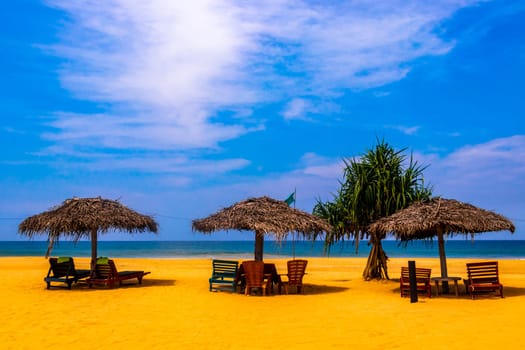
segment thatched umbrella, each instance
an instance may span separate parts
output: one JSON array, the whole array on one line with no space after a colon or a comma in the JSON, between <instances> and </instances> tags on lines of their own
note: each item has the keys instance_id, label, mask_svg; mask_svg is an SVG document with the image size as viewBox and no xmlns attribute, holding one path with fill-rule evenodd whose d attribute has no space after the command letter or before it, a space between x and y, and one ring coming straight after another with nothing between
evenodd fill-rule
<instances>
[{"instance_id":1,"label":"thatched umbrella","mask_svg":"<svg viewBox=\"0 0 525 350\"><path fill-rule=\"evenodd\" d=\"M150 231L157 232L158 225L153 218L138 213L128 208L117 201L99 198L79 198L75 197L64 201L61 205L39 214L27 218L19 224L18 232L31 238L38 234L48 234L49 247L45 257L48 257L52 246L62 237L71 238L75 242L84 237L91 237L91 263L93 269L97 256L97 239L98 232L104 233L111 230L124 230L130 233Z\"/></svg>"},{"instance_id":2,"label":"thatched umbrella","mask_svg":"<svg viewBox=\"0 0 525 350\"><path fill-rule=\"evenodd\" d=\"M446 199L437 197L429 200L415 203L387 217L378 220L369 226L369 232L382 234L393 233L398 240L405 241L420 239L431 239L437 236L438 240L441 270L441 277L448 277L444 244L444 235L464 234L473 236L477 233L507 230L513 233L516 229L511 221L504 217L491 211L479 208L470 204L451 199Z\"/></svg>"},{"instance_id":3,"label":"thatched umbrella","mask_svg":"<svg viewBox=\"0 0 525 350\"><path fill-rule=\"evenodd\" d=\"M255 260L261 261L263 257L264 234L273 234L278 241L284 239L289 232L296 232L304 235L308 235L330 231L331 227L326 221L318 217L297 209L289 207L287 203L283 201L277 200L264 196L265 197L251 198L239 202L229 207L225 208L206 218L193 220L192 225L193 230L199 231L205 233L209 233L220 230L244 230L255 231Z\"/></svg>"}]
</instances>

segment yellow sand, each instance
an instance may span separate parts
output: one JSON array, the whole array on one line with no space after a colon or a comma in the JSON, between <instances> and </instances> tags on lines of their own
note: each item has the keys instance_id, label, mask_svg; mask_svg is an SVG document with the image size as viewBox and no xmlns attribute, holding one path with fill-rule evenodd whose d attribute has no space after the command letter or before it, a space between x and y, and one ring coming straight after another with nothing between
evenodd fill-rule
<instances>
[{"instance_id":1,"label":"yellow sand","mask_svg":"<svg viewBox=\"0 0 525 350\"><path fill-rule=\"evenodd\" d=\"M410 298L400 298L397 280L401 265L406 265L408 259L393 259L389 260L390 281L364 282L360 276L366 260L359 258L309 258L304 295L276 295L267 297L247 296L225 292L209 292L207 283L211 270L211 260L173 259L116 259L118 269L144 269L152 273L145 277L143 285L130 284L113 290L75 285L72 290L58 289L46 290L43 278L48 268L47 260L41 257L0 258L0 348L7 349L296 349L487 349L504 347L508 349L523 348L525 305L525 261L500 260L500 273L506 297L482 296L473 301L465 295L462 283L460 296L419 297L419 303L410 303ZM448 259L449 276L465 276L465 259ZM439 263L437 259L416 259L418 267L432 267L434 276L439 274ZM270 260L276 263L279 272L285 272L286 260ZM88 268L88 259L76 258L78 268Z\"/></svg>"}]
</instances>

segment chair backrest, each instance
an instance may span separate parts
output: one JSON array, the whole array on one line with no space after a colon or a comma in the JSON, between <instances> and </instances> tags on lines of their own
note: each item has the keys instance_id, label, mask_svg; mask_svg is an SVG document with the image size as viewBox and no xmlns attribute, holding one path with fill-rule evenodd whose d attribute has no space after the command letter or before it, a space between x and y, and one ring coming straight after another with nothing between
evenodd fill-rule
<instances>
[{"instance_id":1,"label":"chair backrest","mask_svg":"<svg viewBox=\"0 0 525 350\"><path fill-rule=\"evenodd\" d=\"M287 270L288 280L290 285L300 285L302 284L302 280L304 276L306 267L307 265L307 260L304 260L299 259L295 260L291 260L287 262Z\"/></svg>"},{"instance_id":2,"label":"chair backrest","mask_svg":"<svg viewBox=\"0 0 525 350\"><path fill-rule=\"evenodd\" d=\"M427 282L430 280L431 274L431 269L429 268L416 268L416 281L421 283L422 282ZM404 281L409 281L409 268L407 267L401 267L401 280Z\"/></svg>"},{"instance_id":3,"label":"chair backrest","mask_svg":"<svg viewBox=\"0 0 525 350\"><path fill-rule=\"evenodd\" d=\"M237 274L239 262L238 261L222 260L220 260L216 259L212 261L213 270L212 275L217 275L225 277L230 277L235 278Z\"/></svg>"},{"instance_id":4,"label":"chair backrest","mask_svg":"<svg viewBox=\"0 0 525 350\"><path fill-rule=\"evenodd\" d=\"M106 263L101 263L97 262L94 272L95 274L95 278L101 279L105 279L114 278L119 275L118 274L115 264L113 260L109 259Z\"/></svg>"},{"instance_id":5,"label":"chair backrest","mask_svg":"<svg viewBox=\"0 0 525 350\"><path fill-rule=\"evenodd\" d=\"M58 258L54 258L52 256L49 260L50 265L50 269L49 273L51 273L52 271L53 277L61 277L66 276L72 274L75 270L73 260L72 258L64 259L66 258L61 258L60 263Z\"/></svg>"},{"instance_id":6,"label":"chair backrest","mask_svg":"<svg viewBox=\"0 0 525 350\"><path fill-rule=\"evenodd\" d=\"M468 279L473 283L499 283L499 279L498 262L496 261L486 261L488 262L468 263L466 264L468 276Z\"/></svg>"},{"instance_id":7,"label":"chair backrest","mask_svg":"<svg viewBox=\"0 0 525 350\"><path fill-rule=\"evenodd\" d=\"M246 286L262 286L264 282L264 263L261 261L245 261L241 264L243 265L244 273L246 280Z\"/></svg>"}]
</instances>

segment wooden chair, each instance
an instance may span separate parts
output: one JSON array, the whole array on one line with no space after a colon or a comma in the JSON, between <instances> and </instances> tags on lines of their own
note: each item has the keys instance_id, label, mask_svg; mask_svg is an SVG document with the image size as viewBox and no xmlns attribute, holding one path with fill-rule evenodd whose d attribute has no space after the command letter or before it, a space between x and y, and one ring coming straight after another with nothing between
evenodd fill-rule
<instances>
[{"instance_id":1,"label":"wooden chair","mask_svg":"<svg viewBox=\"0 0 525 350\"><path fill-rule=\"evenodd\" d=\"M264 275L264 263L261 261L244 261L242 264L245 280L245 295L250 295L253 288L256 288L262 290L262 294L266 296L269 283L272 281Z\"/></svg>"},{"instance_id":2,"label":"wooden chair","mask_svg":"<svg viewBox=\"0 0 525 350\"><path fill-rule=\"evenodd\" d=\"M48 271L47 276L43 279L47 284L47 289L51 289L51 283L54 282L61 283L65 283L68 289L71 289L71 285L78 282L81 278L82 279L86 278L90 276L90 270L78 270L75 268L74 261L72 257L61 257L57 258L49 258L50 267Z\"/></svg>"},{"instance_id":3,"label":"wooden chair","mask_svg":"<svg viewBox=\"0 0 525 350\"><path fill-rule=\"evenodd\" d=\"M209 279L209 291L218 290L218 287L214 285L231 287L232 291L235 292L237 287L238 279L238 269L239 265L238 261L220 260L216 259L212 261L212 275Z\"/></svg>"},{"instance_id":4,"label":"wooden chair","mask_svg":"<svg viewBox=\"0 0 525 350\"><path fill-rule=\"evenodd\" d=\"M298 260L293 260L287 261L287 274L281 274L281 280L279 286L279 293L281 293L281 289L283 286L287 295L289 291L289 286L295 286L298 294L302 294L303 280L307 264L307 260L296 259ZM284 276L287 279L283 279Z\"/></svg>"},{"instance_id":5,"label":"wooden chair","mask_svg":"<svg viewBox=\"0 0 525 350\"><path fill-rule=\"evenodd\" d=\"M464 280L467 294L471 295L472 299L474 299L475 294L485 292L499 292L499 296L503 298L503 286L499 280L499 276L498 261L486 261L488 262L466 263L468 278Z\"/></svg>"},{"instance_id":6,"label":"wooden chair","mask_svg":"<svg viewBox=\"0 0 525 350\"><path fill-rule=\"evenodd\" d=\"M96 263L95 268L91 277L86 280L90 288L94 285L102 285L110 287L108 288L113 288L117 282L120 285L122 285L122 281L136 278L138 280L138 284L141 284L144 276L151 272L139 271L118 271L115 264L113 260L105 258L99 258Z\"/></svg>"},{"instance_id":7,"label":"wooden chair","mask_svg":"<svg viewBox=\"0 0 525 350\"><path fill-rule=\"evenodd\" d=\"M426 294L431 299L431 268L416 268L416 284L418 293L422 292ZM406 295L410 295L409 267L401 267L400 288L401 293L401 297Z\"/></svg>"}]
</instances>

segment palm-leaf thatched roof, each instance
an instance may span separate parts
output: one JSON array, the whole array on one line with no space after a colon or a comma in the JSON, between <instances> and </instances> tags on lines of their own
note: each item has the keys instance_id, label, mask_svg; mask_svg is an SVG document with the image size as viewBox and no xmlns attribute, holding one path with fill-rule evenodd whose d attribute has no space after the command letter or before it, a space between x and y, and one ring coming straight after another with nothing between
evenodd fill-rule
<instances>
[{"instance_id":1,"label":"palm-leaf thatched roof","mask_svg":"<svg viewBox=\"0 0 525 350\"><path fill-rule=\"evenodd\" d=\"M387 217L378 220L370 225L368 229L370 233L378 233L382 234L393 233L397 239L404 241L416 239L430 239L436 236L438 231L445 235L464 234L472 234L486 232L507 230L511 232L515 232L515 227L512 222L503 216L488 210L479 208L470 204L451 199L446 199L437 197L426 201L417 202Z\"/></svg>"},{"instance_id":2,"label":"palm-leaf thatched roof","mask_svg":"<svg viewBox=\"0 0 525 350\"><path fill-rule=\"evenodd\" d=\"M57 242L60 236L71 238L76 241L84 237L90 237L93 231L104 233L111 230L123 230L131 233L148 231L157 232L158 226L153 218L146 215L140 214L133 210L128 208L117 201L113 200L104 199L100 197L92 198L74 198L65 200L62 204L42 213L28 217L20 223L18 229L19 233L32 237L38 234L48 234L49 239Z\"/></svg>"},{"instance_id":3,"label":"palm-leaf thatched roof","mask_svg":"<svg viewBox=\"0 0 525 350\"><path fill-rule=\"evenodd\" d=\"M251 198L236 203L213 214L206 218L193 220L192 225L192 229L205 233L209 233L220 230L248 230L266 234L270 233L274 234L277 240L281 240L290 232L296 232L305 235L316 234L330 231L331 227L326 221L318 217L303 211L290 207L283 201L277 200L264 196L263 197Z\"/></svg>"}]
</instances>

